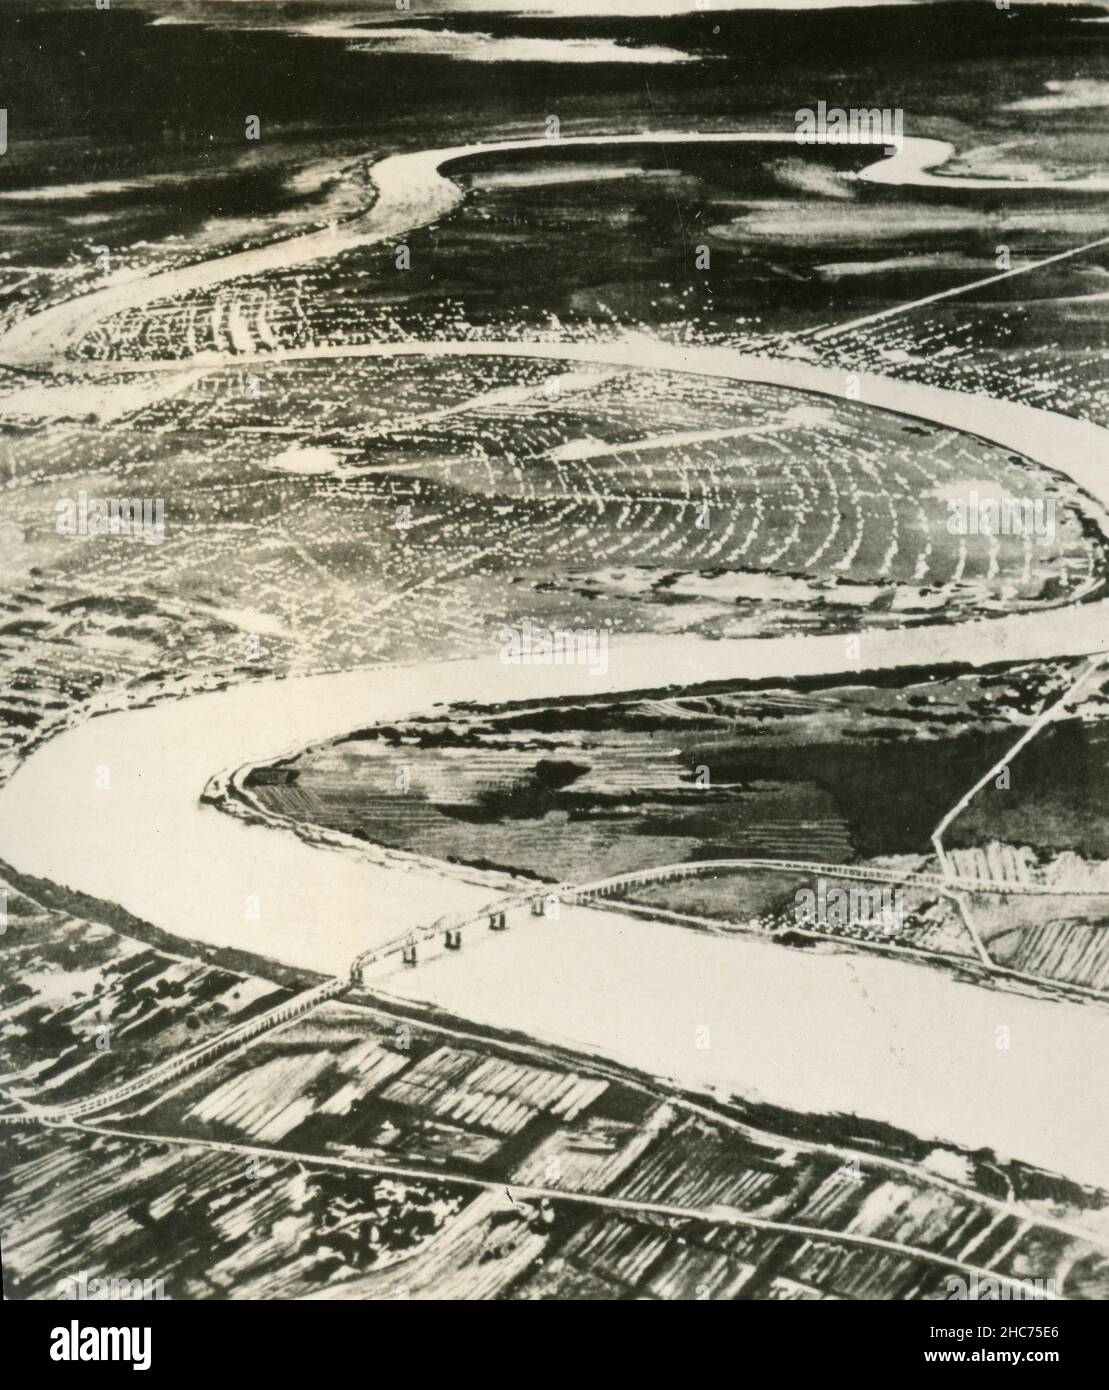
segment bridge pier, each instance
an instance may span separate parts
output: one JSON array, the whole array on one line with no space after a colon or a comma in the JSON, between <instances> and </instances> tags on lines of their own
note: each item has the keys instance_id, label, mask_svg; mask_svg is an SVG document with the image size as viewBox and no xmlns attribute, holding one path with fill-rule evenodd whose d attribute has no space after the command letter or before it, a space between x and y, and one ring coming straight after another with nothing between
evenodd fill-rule
<instances>
[{"instance_id":1,"label":"bridge pier","mask_svg":"<svg viewBox=\"0 0 1109 1390\"><path fill-rule=\"evenodd\" d=\"M416 942L413 942L403 948L402 959L405 965L416 966L418 959L418 950Z\"/></svg>"},{"instance_id":2,"label":"bridge pier","mask_svg":"<svg viewBox=\"0 0 1109 1390\"><path fill-rule=\"evenodd\" d=\"M531 915L558 918L562 901L557 893L551 892L531 899Z\"/></svg>"},{"instance_id":3,"label":"bridge pier","mask_svg":"<svg viewBox=\"0 0 1109 1390\"><path fill-rule=\"evenodd\" d=\"M500 931L506 930L507 926L506 919L506 915L504 911L495 911L490 913L489 918L489 926L491 930Z\"/></svg>"},{"instance_id":4,"label":"bridge pier","mask_svg":"<svg viewBox=\"0 0 1109 1390\"><path fill-rule=\"evenodd\" d=\"M453 950L461 949L462 943L462 932L460 927L456 929L449 929L445 932L444 941L446 949Z\"/></svg>"}]
</instances>

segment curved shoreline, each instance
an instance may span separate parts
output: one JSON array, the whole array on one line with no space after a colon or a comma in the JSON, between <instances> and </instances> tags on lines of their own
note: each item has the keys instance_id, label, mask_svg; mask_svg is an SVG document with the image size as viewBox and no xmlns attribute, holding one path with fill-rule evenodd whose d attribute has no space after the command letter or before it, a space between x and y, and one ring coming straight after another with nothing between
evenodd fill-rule
<instances>
[{"instance_id":1,"label":"curved shoreline","mask_svg":"<svg viewBox=\"0 0 1109 1390\"><path fill-rule=\"evenodd\" d=\"M170 912L174 934L239 944L297 966L345 973L357 951L462 904L448 898L464 885L419 873L428 895L414 914L410 894L392 908L400 913L348 935L369 885L336 891L319 864L298 863L297 870L262 849L261 840L285 843L280 832L253 832L199 802L214 769L261 763L373 720L409 718L455 701L490 703L695 686L712 682L820 677L942 665L975 668L1009 662L1100 654L1109 651L1109 597L1079 605L901 630L715 640L686 637L620 639L611 643L609 671L602 676L572 667L506 666L495 656L256 682L96 719L66 730L36 749L0 791L0 840L4 856L24 872L84 890L154 922ZM1021 405L860 373L862 402L987 439L1073 480L1090 496L1100 533L1109 539L1109 429ZM786 385L824 395L840 394L843 374L792 359L757 358L720 348L674 347L631 337L615 343L560 345L461 343L366 347L365 355L514 355L660 367L730 379ZM183 869L166 863L169 838L192 844L195 831L204 857L245 851L261 880L283 884L283 898L311 915L314 903L330 905L329 917L347 924L332 950L301 950L291 936L280 950L266 950L267 935L243 925L243 892L222 918L209 912L200 931L190 904L206 874L202 859ZM114 869L123 848L146 866L146 874L122 876ZM111 793L96 793L91 770L101 764L114 765ZM307 860L338 861L298 841ZM393 880L398 870L366 864L365 868ZM858 641L858 658L847 657L849 637ZM65 807L66 826L58 825L57 807ZM119 744L115 759L102 750ZM225 835L208 833L213 821Z\"/></svg>"},{"instance_id":2,"label":"curved shoreline","mask_svg":"<svg viewBox=\"0 0 1109 1390\"><path fill-rule=\"evenodd\" d=\"M193 357L147 362L84 362L67 357L68 350L106 317L168 298L206 289L233 279L307 264L426 227L454 209L464 199L464 191L443 173L448 167L481 156L567 148L643 146L657 144L784 144L802 150L833 142L797 141L796 131L653 132L512 139L393 154L373 164L370 173L379 197L369 209L342 225L148 276L124 271L100 287L19 320L0 337L0 366L29 371L63 370L73 372L154 370L168 365L178 370L244 360L241 354L202 353ZM861 181L889 186L980 190L1109 192L1109 178L1074 181L1033 181L936 175L930 172L952 158L955 146L940 140L908 136L891 156L878 159L854 176ZM884 150L880 139L855 142Z\"/></svg>"},{"instance_id":3,"label":"curved shoreline","mask_svg":"<svg viewBox=\"0 0 1109 1390\"><path fill-rule=\"evenodd\" d=\"M694 638L623 639L613 643L605 676L581 668L504 666L496 657L369 669L246 684L101 718L65 731L36 750L0 791L0 843L18 869L115 903L183 938L238 947L304 969L344 974L358 951L446 913L484 905L489 889L428 870L330 854L287 831L245 825L199 802L213 768L257 764L368 722L411 718L457 701L487 703L629 693L718 682L828 676L939 665L975 667L1109 651L1109 598L1081 605L961 623L838 634L710 641ZM1101 535L1109 540L1109 431L1085 421L1014 403L858 372L861 403L978 436L1068 478L1085 492ZM609 343L470 342L379 344L258 355L269 360L356 356L511 356L632 366L783 386L842 398L845 373L794 358L766 358L723 348L676 346L632 334ZM142 304L163 296L163 276L106 288L28 319L5 336L0 351L33 366L80 372L85 365L66 362L63 350L123 299ZM789 974L795 992L841 982L845 959L895 1015L898 992L915 987L952 1011L950 1044L967 1046L972 997L949 992L981 987L919 979L919 966L813 955ZM469 154L534 148L546 141L523 141L395 156L415 205L386 192L365 219L378 219L369 241L411 229L404 217L433 219L462 196L438 169ZM1109 1154L1089 1151L1068 1128L1065 1089L1040 1057L1025 1088L1028 1107L1038 1106L1046 1135L1015 1156L1109 1186ZM916 1077L936 1093L921 1113L922 1128L974 1146L986 1112L941 1123L958 1056L933 1056L924 1038L912 1039L928 1067ZM328 231L195 268L198 286L234 278L279 251L329 255L359 242ZM1038 1008L1063 1010L1056 1030L1092 1055L1109 1050L1109 1036L1081 1008L1013 998L1005 1007L1037 1031ZM676 1082L695 1087L725 1084L735 1066L736 1085L752 1085L741 1056L726 1049L707 1074L699 1055L681 1062ZM987 1067L994 1113L1014 1142L1025 1133L1008 1077ZM744 960L755 976L768 969L757 944L723 958L714 944L701 958L723 979ZM610 940L612 912L575 909L573 928L586 941ZM768 140L762 131L745 135L581 137L571 143L643 143L668 139ZM654 1038L629 1029L652 1072L669 1074ZM110 371L220 364L216 361L90 365ZM816 1098L804 1070L795 1076L802 1109ZM647 999L669 980L631 980ZM110 767L110 790L96 790L95 769ZM849 635L860 641L859 659L847 657ZM865 1107L866 1081L847 1103ZM424 184L407 184L415 166L423 167ZM45 351L48 340L63 348L62 359ZM181 289L181 271L168 276Z\"/></svg>"}]
</instances>

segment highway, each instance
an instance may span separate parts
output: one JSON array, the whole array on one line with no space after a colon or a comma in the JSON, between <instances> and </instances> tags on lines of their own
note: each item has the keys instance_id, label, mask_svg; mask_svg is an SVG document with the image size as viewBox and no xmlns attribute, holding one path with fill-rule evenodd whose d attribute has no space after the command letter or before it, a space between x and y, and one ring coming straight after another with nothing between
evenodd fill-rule
<instances>
[{"instance_id":1,"label":"highway","mask_svg":"<svg viewBox=\"0 0 1109 1390\"><path fill-rule=\"evenodd\" d=\"M739 1119L725 1107L713 1107L599 1056L587 1056L536 1040L522 1043L489 1031L432 1021L411 1012L405 1002L386 995L371 996L363 993L353 1003L378 1022L394 1023L407 1019L424 1031L453 1043L485 1051L491 1047L526 1064L556 1069L570 1069L637 1090L694 1118L761 1146L783 1145L800 1152L830 1157L860 1173L873 1172L933 1188L992 1212L996 1222L1007 1218L1040 1225L1109 1252L1109 1234L1031 1208L1014 1197L1009 1181L1007 1197L998 1198L954 1181L935 1170L849 1145L808 1140L792 1135L787 1138ZM8 1123L86 1127L127 1134L126 1126L118 1121L90 1122L88 1116L147 1098L138 1111L149 1112L187 1077L194 1077L265 1031L283 1027L340 994L346 982L334 981L293 997L246 1024L191 1050L186 1065L159 1064L119 1087L95 1094L70 1107L37 1105L5 1088L5 1098L24 1107L22 1113L2 1117ZM233 1147L285 1156L284 1149L257 1149L237 1144ZM164 1142L193 1142L181 1137L161 1136ZM504 1185L497 1181L487 1185L499 1192ZM243 1039L245 1027L252 1027L251 1038ZM462 1174L457 1181L467 1182L473 1175ZM133 1137L150 1137L137 1132Z\"/></svg>"},{"instance_id":2,"label":"highway","mask_svg":"<svg viewBox=\"0 0 1109 1390\"><path fill-rule=\"evenodd\" d=\"M106 717L68 730L34 751L0 793L0 844L16 867L121 905L184 938L232 945L303 967L342 974L353 960L435 931L447 909L474 921L490 904L479 879L435 874L395 856L383 863L359 862L277 831L240 824L197 801L214 768L255 764L377 719L406 719L451 703L615 695L716 682L838 676L953 665L974 669L998 663L1104 654L1109 648L1109 600L1102 598L1067 609L856 635L862 656L849 659L844 633L707 641L671 637L613 642L609 671L601 677L579 668L506 667L493 657L344 672L258 683ZM629 333L605 342L461 341L320 346L285 352L235 353L161 363L77 363L67 355L85 334L111 314L244 275L334 255L347 247L392 237L442 217L463 195L440 170L476 155L542 148L545 141L512 141L393 156L374 168L380 199L356 224L203 263L183 273L121 280L16 324L0 342L0 361L30 372L89 374L319 359L503 357L637 367L775 385L841 400L845 373L798 356L771 357L712 346L675 345ZM857 374L862 404L988 440L1073 480L1088 496L1090 517L1109 540L1109 432L1092 423L1031 406L863 372ZM882 161L884 173L925 188L941 177L928 172L951 152L936 142L907 140L898 160ZM793 134L664 132L561 141L601 145L701 141L792 142ZM108 761L114 769L112 796L94 792L88 768ZM265 884L266 914L256 927L244 919L243 904ZM859 868L794 861L788 870L858 876ZM143 1076L114 1091L109 1103L122 1103L152 1088ZM182 1059L185 1071L213 1059L218 1039ZM171 1060L155 1085L183 1071ZM1025 890L984 885L974 881L973 892ZM951 878L935 876L937 891L953 889ZM104 1096L80 1103L102 1110ZM1028 187L1000 179L990 186Z\"/></svg>"},{"instance_id":3,"label":"highway","mask_svg":"<svg viewBox=\"0 0 1109 1390\"><path fill-rule=\"evenodd\" d=\"M147 1144L168 1144L186 1148L198 1148L320 1168L329 1168L436 1184L449 1184L506 1196L510 1200L559 1203L590 1208L598 1211L745 1228L767 1233L879 1251L983 1279L993 1279L1020 1296L1021 1282L1002 1273L941 1253L873 1236L757 1217L723 1205L704 1208L641 1201L570 1189L517 1184L478 1177L473 1174L405 1164L379 1162L298 1152L244 1143L132 1131L116 1125L73 1122L74 1127L88 1133L117 1137ZM1063 1296L1044 1292L1043 1298L1055 1301Z\"/></svg>"}]
</instances>

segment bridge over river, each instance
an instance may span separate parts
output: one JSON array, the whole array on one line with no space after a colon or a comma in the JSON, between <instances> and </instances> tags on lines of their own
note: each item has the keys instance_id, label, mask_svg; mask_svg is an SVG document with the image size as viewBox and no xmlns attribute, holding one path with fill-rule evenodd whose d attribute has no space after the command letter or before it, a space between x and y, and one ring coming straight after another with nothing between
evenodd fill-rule
<instances>
[{"instance_id":1,"label":"bridge over river","mask_svg":"<svg viewBox=\"0 0 1109 1390\"><path fill-rule=\"evenodd\" d=\"M1021 882L968 879L925 872L909 873L883 866L748 857L692 861L646 868L577 885L530 885L516 893L500 896L479 911L444 915L422 929L410 930L377 947L360 953L352 963L349 979L338 975L175 1055L120 1084L70 1103L43 1104L19 1095L12 1096L24 1108L17 1114L0 1118L14 1123L39 1119L57 1122L72 1122L159 1093L180 1078L238 1050L270 1030L285 1025L375 976L392 971L399 964L418 965L421 945L439 943L447 950L461 950L465 933L479 930L506 931L513 915L555 916L562 905L579 905L609 899L617 901L625 890L657 884L749 871L802 875L847 881L876 883L934 892L950 898L960 893L1061 897L1109 897L1109 891L1059 888ZM862 930L862 935L880 939L882 932Z\"/></svg>"},{"instance_id":2,"label":"bridge over river","mask_svg":"<svg viewBox=\"0 0 1109 1390\"><path fill-rule=\"evenodd\" d=\"M554 916L562 904L578 904L618 897L626 890L688 879L717 877L720 873L769 872L866 883L887 884L904 889L930 891L949 898L968 893L1045 897L1084 898L1109 897L1109 890L1050 886L1024 881L969 878L929 872L907 872L886 866L772 858L745 857L689 861L640 869L582 884L551 886L537 884L498 898L476 912L451 913L420 929L410 930L381 945L358 954L351 966L351 982L357 984L395 964L398 956L405 964L418 965L421 945L440 940L447 950L461 949L465 932L479 929L506 930L511 916L524 911L537 916Z\"/></svg>"},{"instance_id":3,"label":"bridge over river","mask_svg":"<svg viewBox=\"0 0 1109 1390\"><path fill-rule=\"evenodd\" d=\"M450 705L676 690L722 681L752 682L1058 660L1109 652L1109 598L1063 608L862 633L863 663L845 657L844 633L824 632L713 640L671 635L621 639L604 674L571 668L507 667L492 655L244 683L78 723L37 747L0 792L0 837L7 860L24 872L113 904L185 940L227 946L335 978L77 1107L42 1107L44 1119L107 1108L239 1046L348 987L349 962L357 979L398 957L415 962L425 941L458 950L468 928L504 928L515 911L547 915L554 903L603 900L648 883L741 869L892 883L947 895L1060 891L859 866L751 859L668 866L574 887L532 885L489 905L485 888L412 865L333 855L290 834L238 823L199 801L213 769L262 762L373 722L407 719ZM1006 1026L1026 1042L1019 1054L994 1050L995 992L874 954L767 951L754 941L680 939L664 925L635 934L601 930L582 912L567 916L544 947L559 956L559 989L550 988L551 959L518 948L540 934L517 932L502 944L511 959L502 980L444 979L432 1004L538 1037L551 1034L691 1087L754 1095L801 1111L863 1115L971 1148L988 1145L1051 1171L1109 1187L1109 1149L1089 1125L1089 1078L1109 1052L1105 1012L1013 992L1006 997ZM440 171L479 154L514 153L546 144L530 140L391 155L373 168L379 198L353 225L147 277L129 276L27 318L0 334L0 361L57 379L50 386L81 408L89 377L307 360L495 357L663 370L799 390L818 398L843 399L844 371L804 341L774 355L628 333L598 342L556 338L317 344L293 351L127 362L77 361L78 344L111 316L242 276L318 261L437 222L462 201L462 190ZM1068 478L1088 495L1088 520L1109 540L1108 431L1094 422L1018 401L859 370L860 401L877 411L972 435ZM931 173L951 152L938 142L906 139L897 159L879 159L858 177L892 186L1026 190L1036 184ZM595 145L684 142L792 143L793 133L684 133L588 137ZM821 332L821 338L1100 247L1104 239ZM705 1021L715 1027L712 1051L692 1048L688 1040ZM635 988L593 989L600 947L609 979ZM90 768L112 766L111 797L95 788ZM264 895L265 912L246 916L243 903ZM1079 197L1090 185L1044 182ZM407 978L425 988L435 964ZM461 915L429 917L464 902Z\"/></svg>"}]
</instances>

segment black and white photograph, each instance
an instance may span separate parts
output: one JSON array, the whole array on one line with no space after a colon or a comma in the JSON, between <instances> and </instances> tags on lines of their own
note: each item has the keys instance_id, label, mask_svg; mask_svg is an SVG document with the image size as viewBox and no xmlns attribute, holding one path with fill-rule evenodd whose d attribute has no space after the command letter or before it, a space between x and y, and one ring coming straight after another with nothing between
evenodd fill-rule
<instances>
[{"instance_id":1,"label":"black and white photograph","mask_svg":"<svg viewBox=\"0 0 1109 1390\"><path fill-rule=\"evenodd\" d=\"M898 1362L1067 1363L1061 1307L1109 1295L1109 0L4 0L0 5L0 1263L10 1331L48 1302L26 1345L32 1366L105 1361L167 1373L227 1302L281 1304L283 1324L373 1337L376 1314L343 1303L616 1301L918 1304ZM799 1341L862 1325L849 1311L761 1308L702 1325Z\"/></svg>"}]
</instances>

